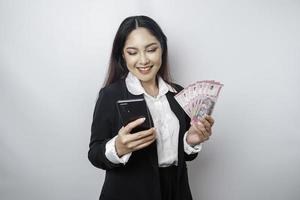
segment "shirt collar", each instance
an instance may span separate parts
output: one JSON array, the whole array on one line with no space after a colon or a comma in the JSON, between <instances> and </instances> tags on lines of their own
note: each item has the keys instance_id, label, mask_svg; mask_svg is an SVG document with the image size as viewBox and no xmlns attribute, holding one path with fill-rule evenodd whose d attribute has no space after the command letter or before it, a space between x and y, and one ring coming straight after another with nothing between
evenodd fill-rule
<instances>
[{"instance_id":1,"label":"shirt collar","mask_svg":"<svg viewBox=\"0 0 300 200\"><path fill-rule=\"evenodd\" d=\"M150 95L146 93L139 80L139 79L130 72L129 72L125 80L126 86L130 93L131 93L134 95L139 95L144 94L148 96L150 96ZM169 91L174 93L178 93L177 92L172 86L168 84L159 76L158 79L158 83L159 93L157 97L163 96L164 95Z\"/></svg>"}]
</instances>

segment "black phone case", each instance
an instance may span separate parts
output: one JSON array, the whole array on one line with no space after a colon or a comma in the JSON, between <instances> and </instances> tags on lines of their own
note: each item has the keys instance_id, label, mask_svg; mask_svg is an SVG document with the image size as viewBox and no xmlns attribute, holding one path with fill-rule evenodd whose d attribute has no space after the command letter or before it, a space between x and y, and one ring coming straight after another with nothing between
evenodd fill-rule
<instances>
[{"instance_id":1,"label":"black phone case","mask_svg":"<svg viewBox=\"0 0 300 200\"><path fill-rule=\"evenodd\" d=\"M135 99L121 100L117 101L117 107L122 123L123 126L125 126L129 123L139 118L145 117L146 118L143 124L140 125L134 128L131 132L133 133L148 129L152 127L152 125L149 111L147 106L145 100L141 98L142 99Z\"/></svg>"}]
</instances>

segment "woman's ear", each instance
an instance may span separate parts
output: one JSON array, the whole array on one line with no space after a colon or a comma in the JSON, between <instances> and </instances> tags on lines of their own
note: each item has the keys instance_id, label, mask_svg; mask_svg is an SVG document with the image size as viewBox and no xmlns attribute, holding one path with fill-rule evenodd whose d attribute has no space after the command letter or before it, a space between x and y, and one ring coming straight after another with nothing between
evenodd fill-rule
<instances>
[{"instance_id":1,"label":"woman's ear","mask_svg":"<svg viewBox=\"0 0 300 200\"><path fill-rule=\"evenodd\" d=\"M126 63L125 58L125 56L123 52L122 55L122 59L124 63Z\"/></svg>"}]
</instances>

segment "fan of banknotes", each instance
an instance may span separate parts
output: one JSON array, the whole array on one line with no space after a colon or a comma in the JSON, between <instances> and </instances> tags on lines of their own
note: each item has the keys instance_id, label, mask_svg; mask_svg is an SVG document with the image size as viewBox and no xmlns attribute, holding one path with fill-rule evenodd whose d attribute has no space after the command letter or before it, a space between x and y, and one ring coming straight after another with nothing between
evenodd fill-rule
<instances>
[{"instance_id":1,"label":"fan of banknotes","mask_svg":"<svg viewBox=\"0 0 300 200\"><path fill-rule=\"evenodd\" d=\"M197 81L196 83L192 84L185 88L175 96L175 98L180 105L187 114L191 119L193 121L197 121L204 117L204 115L211 115L220 92L223 86L224 85L219 82L217 82L213 80L205 80L201 81Z\"/></svg>"}]
</instances>

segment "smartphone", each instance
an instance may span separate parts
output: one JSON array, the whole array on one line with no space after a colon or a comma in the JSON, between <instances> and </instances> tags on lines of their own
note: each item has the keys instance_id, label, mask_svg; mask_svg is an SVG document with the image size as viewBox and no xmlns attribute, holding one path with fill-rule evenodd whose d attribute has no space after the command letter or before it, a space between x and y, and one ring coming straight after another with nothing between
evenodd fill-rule
<instances>
[{"instance_id":1,"label":"smartphone","mask_svg":"<svg viewBox=\"0 0 300 200\"><path fill-rule=\"evenodd\" d=\"M137 119L142 118L144 117L145 119L144 123L134 128L131 132L133 133L148 129L152 127L152 122L150 117L150 113L146 104L145 100L142 98L138 99L118 100L117 103L117 107L120 118L122 122L122 125L125 126L129 123Z\"/></svg>"}]
</instances>

